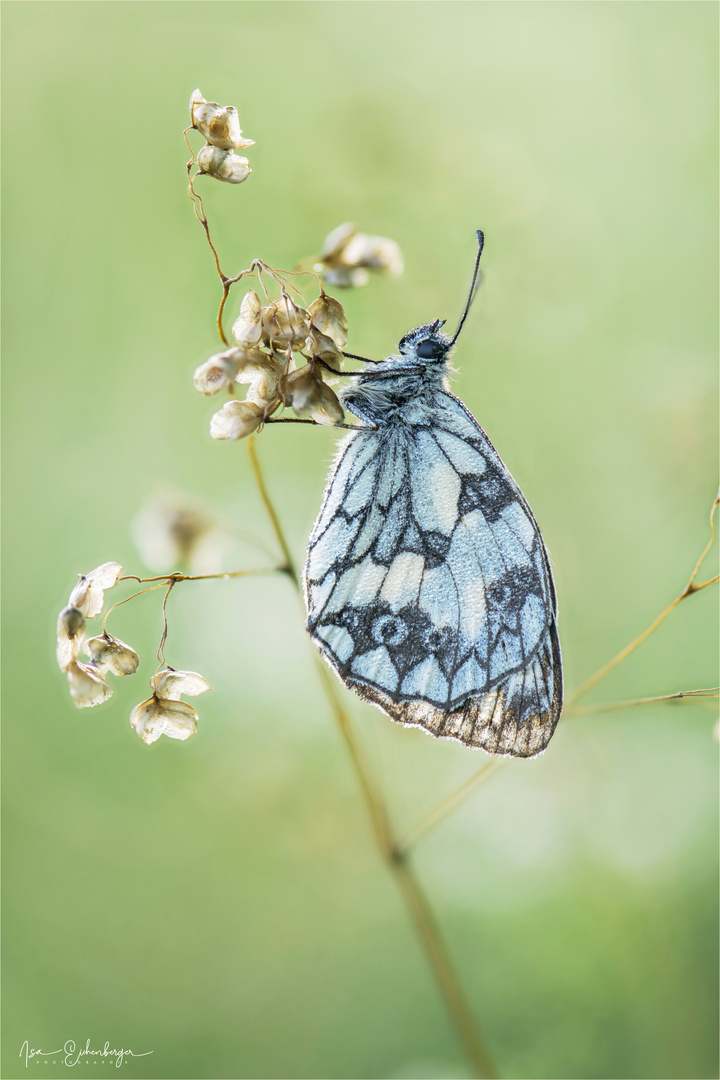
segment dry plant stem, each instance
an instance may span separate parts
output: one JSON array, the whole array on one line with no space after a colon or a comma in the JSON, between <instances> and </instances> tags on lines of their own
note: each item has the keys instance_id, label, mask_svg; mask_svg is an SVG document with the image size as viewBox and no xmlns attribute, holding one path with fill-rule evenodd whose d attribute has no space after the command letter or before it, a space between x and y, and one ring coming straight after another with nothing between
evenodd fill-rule
<instances>
[{"instance_id":1,"label":"dry plant stem","mask_svg":"<svg viewBox=\"0 0 720 1080\"><path fill-rule=\"evenodd\" d=\"M216 324L221 341L227 347L229 342L225 334L222 321L225 307L231 286L249 274L257 271L259 279L267 296L262 279L262 272L266 271L284 288L291 288L303 299L303 295L297 287L285 280L286 276L314 276L322 289L322 284L320 276L311 271L287 271L282 274L272 270L260 260L253 260L252 266L232 277L225 275L221 267L218 253L211 238L208 221L204 209L202 198L194 187L194 177L191 173L195 160L187 136L189 128L184 131L186 144L192 155L186 166L188 177L188 195L192 202L195 215L204 230L208 244L212 252L217 273L222 283L222 295L216 319Z\"/></svg>"},{"instance_id":2,"label":"dry plant stem","mask_svg":"<svg viewBox=\"0 0 720 1080\"><path fill-rule=\"evenodd\" d=\"M597 705L573 707L567 711L567 715L584 715L614 711L626 708L648 704L652 704L690 698L699 700L717 698L720 687L704 689L696 689L685 691L680 691L673 694L627 700L618 702Z\"/></svg>"},{"instance_id":3,"label":"dry plant stem","mask_svg":"<svg viewBox=\"0 0 720 1080\"><path fill-rule=\"evenodd\" d=\"M156 581L167 583L173 582L207 580L216 579L221 580L249 576L254 576L284 572L286 567L271 567L267 568L250 569L231 572L222 572L198 575L187 575L180 572L143 578L133 575L122 575L117 581L130 580L135 580L141 583ZM124 600L119 603L128 602Z\"/></svg>"},{"instance_id":4,"label":"dry plant stem","mask_svg":"<svg viewBox=\"0 0 720 1080\"><path fill-rule=\"evenodd\" d=\"M383 795L374 778L354 732L350 719L343 706L332 676L322 661L318 660L318 669L323 687L359 782L368 810L378 848L384 861L395 877L420 940L425 950L439 989L476 1077L494 1080L498 1075L478 1030L467 1000L422 889L393 832ZM296 587L300 591L300 580L274 506L269 496L258 461L253 436L248 441L248 449L255 481L286 563L286 571Z\"/></svg>"},{"instance_id":5,"label":"dry plant stem","mask_svg":"<svg viewBox=\"0 0 720 1080\"><path fill-rule=\"evenodd\" d=\"M161 579L161 583L139 591L111 606L106 613L103 620L103 634L106 633L106 623L111 613L120 606L127 603L141 595L151 592L163 587L167 581L167 577L165 576ZM132 577L139 582L145 580L158 580L156 579L142 579ZM122 577L117 580L124 580Z\"/></svg>"},{"instance_id":6,"label":"dry plant stem","mask_svg":"<svg viewBox=\"0 0 720 1080\"><path fill-rule=\"evenodd\" d=\"M509 758L498 758L487 763L465 783L410 830L401 843L401 850L406 851L416 844L440 824L490 776L509 763ZM648 704L655 704L683 699L695 699L699 700L717 698L720 688L710 688L681 691L673 694L627 700L613 703L588 706L576 706L563 710L563 717L567 718L612 711Z\"/></svg>"},{"instance_id":7,"label":"dry plant stem","mask_svg":"<svg viewBox=\"0 0 720 1080\"><path fill-rule=\"evenodd\" d=\"M248 451L255 481L262 501L271 523L272 528L281 550L284 561L282 569L291 579L297 588L300 589L300 578L273 504L269 496L259 464L255 447L255 436L251 436L248 440Z\"/></svg>"},{"instance_id":8,"label":"dry plant stem","mask_svg":"<svg viewBox=\"0 0 720 1080\"><path fill-rule=\"evenodd\" d=\"M207 241L213 254L217 272L223 286L223 294L217 317L217 326L220 338L226 347L229 343L224 332L222 324L222 315L229 291L231 282L223 272L220 265L218 253L211 239L209 227L201 196L195 191L191 171L194 161L194 155L187 164L188 180L188 194L193 204L194 213L204 230ZM185 138L187 144L187 128Z\"/></svg>"},{"instance_id":9,"label":"dry plant stem","mask_svg":"<svg viewBox=\"0 0 720 1080\"><path fill-rule=\"evenodd\" d=\"M633 651L650 636L671 612L685 599L689 596L720 580L720 574L695 585L695 579L703 562L715 539L714 512L720 501L720 494L713 502L710 513L710 522L711 536L695 566L687 585L674 601L657 617L649 627L615 656L581 684L575 691L567 703L568 707L572 705L613 670Z\"/></svg>"},{"instance_id":10,"label":"dry plant stem","mask_svg":"<svg viewBox=\"0 0 720 1080\"><path fill-rule=\"evenodd\" d=\"M163 628L157 653L158 663L167 667L167 662L164 653L164 647L167 640L168 630L167 613L166 609L168 600L171 592L176 583L175 579L171 579L168 585L167 591L163 599L162 612Z\"/></svg>"},{"instance_id":11,"label":"dry plant stem","mask_svg":"<svg viewBox=\"0 0 720 1080\"><path fill-rule=\"evenodd\" d=\"M487 762L484 766L459 788L429 813L407 833L401 842L400 848L403 853L407 853L410 849L455 810L457 806L492 775L493 776L503 761L500 757Z\"/></svg>"},{"instance_id":12,"label":"dry plant stem","mask_svg":"<svg viewBox=\"0 0 720 1080\"><path fill-rule=\"evenodd\" d=\"M699 570L715 539L714 512L720 502L720 494L712 504L709 521L711 536L697 562L685 590L656 619L644 632L577 689L570 698L562 716L567 717L620 709L644 704L664 702L686 698L700 698L713 696L715 691L699 690L683 691L675 694L631 700L603 705L583 707L573 707L573 703L619 664L639 645L650 636L659 625L682 600L719 580L720 574L696 585L695 581ZM500 758L484 766L452 795L432 811L409 832L402 845L404 850L425 836L463 802L487 776L492 767L493 772L508 761Z\"/></svg>"}]
</instances>

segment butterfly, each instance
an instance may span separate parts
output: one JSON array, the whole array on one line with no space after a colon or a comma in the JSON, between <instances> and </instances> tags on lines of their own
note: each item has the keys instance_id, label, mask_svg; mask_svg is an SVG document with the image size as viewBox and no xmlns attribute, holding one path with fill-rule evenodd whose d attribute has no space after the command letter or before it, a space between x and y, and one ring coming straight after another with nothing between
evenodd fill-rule
<instances>
[{"instance_id":1,"label":"butterfly","mask_svg":"<svg viewBox=\"0 0 720 1080\"><path fill-rule=\"evenodd\" d=\"M419 327L402 337L397 353L380 362L345 354L373 365L353 373L340 399L363 424L341 441L309 543L304 578L308 631L328 663L347 686L398 722L499 755L531 757L546 749L562 709L563 689L555 588L548 555L538 527L523 494L468 408L448 390L448 358L463 326L480 281L479 264L485 236L477 230L478 249L468 302L453 339L442 333L441 319Z\"/></svg>"}]
</instances>

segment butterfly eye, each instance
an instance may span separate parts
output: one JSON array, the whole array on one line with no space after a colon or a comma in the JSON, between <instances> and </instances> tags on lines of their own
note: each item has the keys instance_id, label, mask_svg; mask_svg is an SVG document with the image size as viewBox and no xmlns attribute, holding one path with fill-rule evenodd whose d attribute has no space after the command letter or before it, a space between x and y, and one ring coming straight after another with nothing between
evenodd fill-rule
<instances>
[{"instance_id":1,"label":"butterfly eye","mask_svg":"<svg viewBox=\"0 0 720 1080\"><path fill-rule=\"evenodd\" d=\"M419 358L426 359L430 359L438 357L442 355L442 350L438 342L428 338L419 342L416 347L416 354Z\"/></svg>"}]
</instances>

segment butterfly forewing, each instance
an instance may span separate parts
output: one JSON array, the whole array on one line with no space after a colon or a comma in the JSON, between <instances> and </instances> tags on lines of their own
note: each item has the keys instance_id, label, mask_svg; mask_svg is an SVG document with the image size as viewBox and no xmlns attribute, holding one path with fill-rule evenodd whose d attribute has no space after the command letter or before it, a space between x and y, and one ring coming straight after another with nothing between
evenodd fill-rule
<instances>
[{"instance_id":1,"label":"butterfly forewing","mask_svg":"<svg viewBox=\"0 0 720 1080\"><path fill-rule=\"evenodd\" d=\"M445 391L434 392L431 408L408 410L404 422L351 434L342 444L309 545L305 579L309 631L342 680L401 724L420 725L436 736L454 738L496 753L530 757L546 747L560 713L562 689L553 582L542 538L522 494L485 435L461 402Z\"/></svg>"}]
</instances>

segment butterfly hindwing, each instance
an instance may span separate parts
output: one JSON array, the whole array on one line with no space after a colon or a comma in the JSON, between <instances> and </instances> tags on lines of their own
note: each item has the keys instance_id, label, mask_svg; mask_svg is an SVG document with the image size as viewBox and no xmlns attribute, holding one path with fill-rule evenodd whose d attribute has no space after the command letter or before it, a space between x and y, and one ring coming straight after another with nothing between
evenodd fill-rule
<instances>
[{"instance_id":1,"label":"butterfly hindwing","mask_svg":"<svg viewBox=\"0 0 720 1080\"><path fill-rule=\"evenodd\" d=\"M460 401L445 391L438 391L425 415L417 415L412 423L353 433L342 444L309 545L306 576L309 631L342 680L401 724L419 724L438 737L451 737L496 753L530 756L544 749L558 719L562 694L554 589L543 540L522 494L482 430Z\"/></svg>"}]
</instances>

